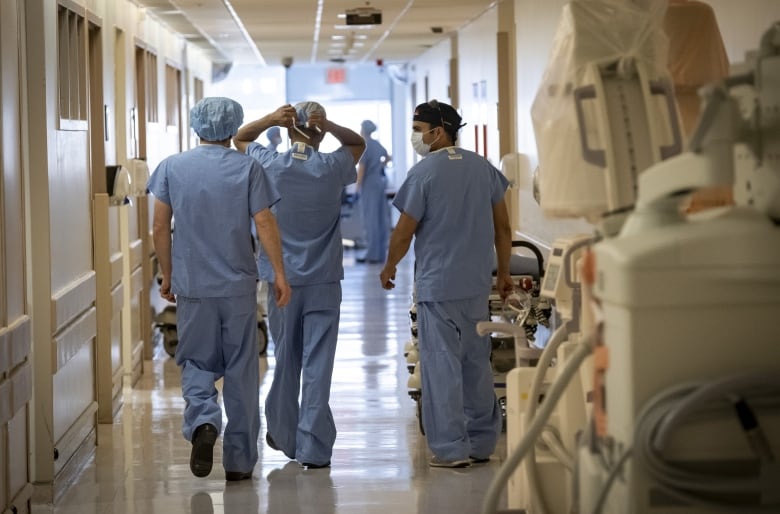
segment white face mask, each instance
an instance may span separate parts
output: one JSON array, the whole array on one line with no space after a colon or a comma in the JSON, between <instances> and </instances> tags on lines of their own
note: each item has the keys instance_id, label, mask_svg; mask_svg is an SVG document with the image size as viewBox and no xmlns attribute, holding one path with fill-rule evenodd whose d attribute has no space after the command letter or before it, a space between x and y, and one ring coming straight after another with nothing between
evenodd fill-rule
<instances>
[{"instance_id":1,"label":"white face mask","mask_svg":"<svg viewBox=\"0 0 780 514\"><path fill-rule=\"evenodd\" d=\"M432 132L435 128L425 132L412 132L411 137L411 143L416 153L423 157L427 156L430 152L431 148L431 144L427 144L423 142L423 135L427 133ZM438 138L433 142L435 143Z\"/></svg>"}]
</instances>

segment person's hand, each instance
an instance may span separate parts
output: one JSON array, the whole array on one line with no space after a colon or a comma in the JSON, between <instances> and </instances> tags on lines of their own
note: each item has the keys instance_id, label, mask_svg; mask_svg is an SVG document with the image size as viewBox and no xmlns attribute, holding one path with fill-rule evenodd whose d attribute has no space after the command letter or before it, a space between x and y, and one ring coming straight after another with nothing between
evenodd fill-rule
<instances>
[{"instance_id":1,"label":"person's hand","mask_svg":"<svg viewBox=\"0 0 780 514\"><path fill-rule=\"evenodd\" d=\"M163 277L160 288L160 296L167 301L172 303L176 303L175 295L171 291L171 284L170 277Z\"/></svg>"},{"instance_id":2,"label":"person's hand","mask_svg":"<svg viewBox=\"0 0 780 514\"><path fill-rule=\"evenodd\" d=\"M308 118L307 124L307 128L311 128L316 130L319 132L323 132L326 126L327 120L325 113L319 111L315 111L310 114Z\"/></svg>"},{"instance_id":3,"label":"person's hand","mask_svg":"<svg viewBox=\"0 0 780 514\"><path fill-rule=\"evenodd\" d=\"M505 273L500 275L496 277L496 288L502 300L506 300L506 299L514 290L514 284L509 273Z\"/></svg>"},{"instance_id":4,"label":"person's hand","mask_svg":"<svg viewBox=\"0 0 780 514\"><path fill-rule=\"evenodd\" d=\"M295 108L290 104L285 104L272 113L271 117L274 124L278 126L282 126L290 129L295 122L297 114Z\"/></svg>"},{"instance_id":5,"label":"person's hand","mask_svg":"<svg viewBox=\"0 0 780 514\"><path fill-rule=\"evenodd\" d=\"M385 266L380 274L380 280L381 286L385 289L389 290L394 288L395 286L394 282L396 273L396 268L394 267Z\"/></svg>"},{"instance_id":6,"label":"person's hand","mask_svg":"<svg viewBox=\"0 0 780 514\"><path fill-rule=\"evenodd\" d=\"M275 293L275 298L277 306L281 308L287 305L291 299L292 291L290 286L284 276L281 277L277 276L274 281L273 285Z\"/></svg>"}]
</instances>

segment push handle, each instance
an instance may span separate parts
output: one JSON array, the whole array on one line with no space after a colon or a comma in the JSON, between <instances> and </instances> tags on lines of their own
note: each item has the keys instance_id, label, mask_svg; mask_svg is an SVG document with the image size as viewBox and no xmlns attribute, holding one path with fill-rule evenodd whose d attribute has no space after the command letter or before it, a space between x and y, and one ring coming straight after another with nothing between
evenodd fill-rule
<instances>
[{"instance_id":1,"label":"push handle","mask_svg":"<svg viewBox=\"0 0 780 514\"><path fill-rule=\"evenodd\" d=\"M493 322L482 321L477 323L476 329L478 334L482 336L492 333L498 333L510 335L514 337L521 336L525 337L525 330L523 326L509 323Z\"/></svg>"},{"instance_id":2,"label":"push handle","mask_svg":"<svg viewBox=\"0 0 780 514\"><path fill-rule=\"evenodd\" d=\"M512 247L515 248L521 247L529 249L535 256L537 260L539 270L539 274L540 280L544 275L544 258L542 254L540 249L534 244L530 242L521 240L513 240L511 244Z\"/></svg>"},{"instance_id":3,"label":"push handle","mask_svg":"<svg viewBox=\"0 0 780 514\"><path fill-rule=\"evenodd\" d=\"M649 81L649 87L650 93L654 95L663 95L665 99L672 131L673 141L670 145L660 147L661 158L665 160L681 153L683 145L681 131L677 114L674 93L671 85L668 80L661 79L657 81Z\"/></svg>"},{"instance_id":4,"label":"push handle","mask_svg":"<svg viewBox=\"0 0 780 514\"><path fill-rule=\"evenodd\" d=\"M597 98L595 85L589 85L576 88L573 93L580 135L580 139L583 158L589 163L599 167L606 167L606 152L603 150L593 149L588 146L584 111L583 106L583 101Z\"/></svg>"}]
</instances>

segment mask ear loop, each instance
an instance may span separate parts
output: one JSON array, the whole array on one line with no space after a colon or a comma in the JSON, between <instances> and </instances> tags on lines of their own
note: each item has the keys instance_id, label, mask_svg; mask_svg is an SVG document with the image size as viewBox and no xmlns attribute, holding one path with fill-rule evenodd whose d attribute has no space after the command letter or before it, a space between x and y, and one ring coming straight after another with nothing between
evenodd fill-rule
<instances>
[{"instance_id":1,"label":"mask ear loop","mask_svg":"<svg viewBox=\"0 0 780 514\"><path fill-rule=\"evenodd\" d=\"M293 129L303 136L308 139L311 137L300 129L298 127L296 124L297 120L293 117L293 126L292 124Z\"/></svg>"},{"instance_id":2,"label":"mask ear loop","mask_svg":"<svg viewBox=\"0 0 780 514\"><path fill-rule=\"evenodd\" d=\"M322 133L322 129L318 126L316 125L312 125L310 121L307 121L304 125L306 128L313 129L318 133L320 134Z\"/></svg>"}]
</instances>

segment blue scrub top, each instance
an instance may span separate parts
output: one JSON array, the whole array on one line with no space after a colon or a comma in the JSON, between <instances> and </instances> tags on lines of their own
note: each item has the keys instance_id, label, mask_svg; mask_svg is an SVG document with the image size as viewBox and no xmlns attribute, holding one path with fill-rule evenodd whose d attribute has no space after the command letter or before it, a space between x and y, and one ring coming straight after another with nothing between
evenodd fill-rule
<instances>
[{"instance_id":1,"label":"blue scrub top","mask_svg":"<svg viewBox=\"0 0 780 514\"><path fill-rule=\"evenodd\" d=\"M384 173L385 165L381 157L387 158L388 154L385 148L377 140L370 138L366 138L366 148L359 162L363 163L365 167L364 175L362 179L363 184L380 185L384 189Z\"/></svg>"},{"instance_id":2,"label":"blue scrub top","mask_svg":"<svg viewBox=\"0 0 780 514\"><path fill-rule=\"evenodd\" d=\"M404 182L395 196L393 206L418 221L414 244L416 261L415 284L418 301L445 301L463 299L489 294L492 284L492 271L495 260L495 245L492 207L503 199L509 182L490 162L473 152L457 147L448 147L431 153L411 168Z\"/></svg>"},{"instance_id":3,"label":"blue scrub top","mask_svg":"<svg viewBox=\"0 0 780 514\"><path fill-rule=\"evenodd\" d=\"M246 153L259 161L282 196L282 200L272 208L280 227L286 276L290 286L312 285L343 280L343 250L340 226L342 194L344 187L356 181L357 174L354 159L349 149L343 146L331 153L323 153L306 144L298 142L293 144L292 148L282 153L273 152L258 143L250 143ZM265 253L261 250L259 260L259 269L261 278L270 282L274 281L274 273Z\"/></svg>"},{"instance_id":4,"label":"blue scrub top","mask_svg":"<svg viewBox=\"0 0 780 514\"><path fill-rule=\"evenodd\" d=\"M167 158L161 162L148 181L147 188L159 200L171 206L175 220L172 248L172 293L188 297L227 297L254 294L256 287L257 271L250 233L253 215L279 201L279 194L261 166L253 159L235 150L217 145L206 144Z\"/></svg>"}]
</instances>

